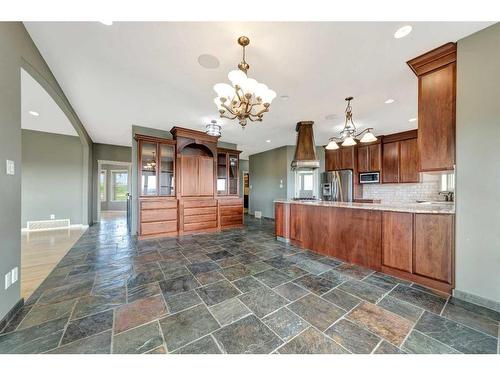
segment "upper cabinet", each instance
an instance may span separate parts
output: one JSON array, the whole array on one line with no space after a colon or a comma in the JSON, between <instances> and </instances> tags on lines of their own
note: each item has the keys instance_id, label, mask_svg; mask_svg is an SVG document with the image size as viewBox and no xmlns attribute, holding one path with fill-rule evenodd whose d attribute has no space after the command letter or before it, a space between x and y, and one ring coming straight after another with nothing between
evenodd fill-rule
<instances>
[{"instance_id":1,"label":"upper cabinet","mask_svg":"<svg viewBox=\"0 0 500 375\"><path fill-rule=\"evenodd\" d=\"M224 195L237 196L239 193L239 155L240 151L229 149L217 148L217 195Z\"/></svg>"},{"instance_id":2,"label":"upper cabinet","mask_svg":"<svg viewBox=\"0 0 500 375\"><path fill-rule=\"evenodd\" d=\"M420 158L420 171L454 170L455 161L455 124L456 102L456 43L449 43L440 47L407 62L418 78L418 150Z\"/></svg>"},{"instance_id":3,"label":"upper cabinet","mask_svg":"<svg viewBox=\"0 0 500 375\"><path fill-rule=\"evenodd\" d=\"M364 145L357 147L357 158L358 172L362 173L365 172L381 172L381 143L376 144Z\"/></svg>"},{"instance_id":4,"label":"upper cabinet","mask_svg":"<svg viewBox=\"0 0 500 375\"><path fill-rule=\"evenodd\" d=\"M166 197L175 195L175 146L174 142L169 140L137 135L136 140L138 141L139 193L140 197L149 197L162 196Z\"/></svg>"},{"instance_id":5,"label":"upper cabinet","mask_svg":"<svg viewBox=\"0 0 500 375\"><path fill-rule=\"evenodd\" d=\"M340 147L340 148L336 150L325 150L325 162L326 170L329 171L348 169L355 169L355 147L351 146L347 147Z\"/></svg>"},{"instance_id":6,"label":"upper cabinet","mask_svg":"<svg viewBox=\"0 0 500 375\"><path fill-rule=\"evenodd\" d=\"M419 160L417 131L414 130L395 134L383 137L382 154L382 162L383 166L382 183L406 183L419 182Z\"/></svg>"}]
</instances>

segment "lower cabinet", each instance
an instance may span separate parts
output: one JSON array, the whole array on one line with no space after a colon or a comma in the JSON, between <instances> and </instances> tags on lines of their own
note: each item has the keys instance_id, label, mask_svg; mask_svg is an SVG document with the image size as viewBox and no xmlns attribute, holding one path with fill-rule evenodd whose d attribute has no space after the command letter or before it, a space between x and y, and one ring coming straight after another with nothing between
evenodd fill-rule
<instances>
[{"instance_id":1,"label":"lower cabinet","mask_svg":"<svg viewBox=\"0 0 500 375\"><path fill-rule=\"evenodd\" d=\"M222 199L218 199L219 224L221 229L239 227L243 225L243 199L237 198L226 198Z\"/></svg>"},{"instance_id":2,"label":"lower cabinet","mask_svg":"<svg viewBox=\"0 0 500 375\"><path fill-rule=\"evenodd\" d=\"M382 259L383 271L399 277L406 278L421 284L450 293L454 285L454 216L443 214L420 214L389 212L383 212L383 238Z\"/></svg>"},{"instance_id":3,"label":"lower cabinet","mask_svg":"<svg viewBox=\"0 0 500 375\"><path fill-rule=\"evenodd\" d=\"M182 233L188 233L212 231L217 229L217 201L214 199L195 199L191 200L183 200L179 202L180 216L180 220L179 231Z\"/></svg>"},{"instance_id":4,"label":"lower cabinet","mask_svg":"<svg viewBox=\"0 0 500 375\"><path fill-rule=\"evenodd\" d=\"M178 216L177 200L170 198L141 198L140 200L139 231L139 235L142 237L157 236L170 236L177 235L178 226L177 225L177 214Z\"/></svg>"}]
</instances>

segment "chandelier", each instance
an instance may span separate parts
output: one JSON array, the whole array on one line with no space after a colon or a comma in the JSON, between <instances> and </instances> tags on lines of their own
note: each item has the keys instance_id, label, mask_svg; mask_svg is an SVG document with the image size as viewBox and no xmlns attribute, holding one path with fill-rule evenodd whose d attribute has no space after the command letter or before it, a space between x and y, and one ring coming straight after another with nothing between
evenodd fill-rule
<instances>
[{"instance_id":1,"label":"chandelier","mask_svg":"<svg viewBox=\"0 0 500 375\"><path fill-rule=\"evenodd\" d=\"M217 122L216 120L212 120L211 123L206 125L206 134L207 134L211 136L215 136L220 137L221 135L221 126L217 124Z\"/></svg>"},{"instance_id":2,"label":"chandelier","mask_svg":"<svg viewBox=\"0 0 500 375\"><path fill-rule=\"evenodd\" d=\"M218 83L214 85L214 89L218 96L213 100L217 107L222 118L234 119L238 119L240 125L244 128L247 124L247 120L254 121L262 121L264 113L268 112L272 100L276 97L276 93L268 88L265 84L257 82L254 78L248 78L247 73L249 66L245 59L245 48L250 42L249 38L245 36L238 37L238 44L242 46L243 50L243 55L242 60L238 65L238 69L229 72L228 77L232 84L222 83Z\"/></svg>"},{"instance_id":3,"label":"chandelier","mask_svg":"<svg viewBox=\"0 0 500 375\"><path fill-rule=\"evenodd\" d=\"M345 112L346 115L344 127L340 133L338 137L333 137L329 139L329 142L325 148L329 150L334 150L339 148L338 143L342 142L341 146L352 146L356 145L358 141L362 143L367 143L376 141L377 139L372 132L373 128L368 128L358 133L355 125L352 119L352 108L350 103L353 97L348 97L344 99L347 101L347 106Z\"/></svg>"}]
</instances>

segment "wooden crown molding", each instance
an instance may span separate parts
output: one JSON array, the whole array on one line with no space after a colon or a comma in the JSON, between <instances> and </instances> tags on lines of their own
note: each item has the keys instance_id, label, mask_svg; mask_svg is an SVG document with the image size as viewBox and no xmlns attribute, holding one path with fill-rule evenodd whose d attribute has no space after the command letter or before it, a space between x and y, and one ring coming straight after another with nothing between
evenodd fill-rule
<instances>
[{"instance_id":1,"label":"wooden crown molding","mask_svg":"<svg viewBox=\"0 0 500 375\"><path fill-rule=\"evenodd\" d=\"M181 137L204 141L217 143L218 141L219 136L211 136L205 133L205 132L189 129L184 128L175 126L170 131L174 138Z\"/></svg>"},{"instance_id":2,"label":"wooden crown molding","mask_svg":"<svg viewBox=\"0 0 500 375\"><path fill-rule=\"evenodd\" d=\"M417 76L423 75L440 68L451 63L456 62L456 49L457 51L456 43L450 42L426 53L407 61L408 65Z\"/></svg>"}]
</instances>

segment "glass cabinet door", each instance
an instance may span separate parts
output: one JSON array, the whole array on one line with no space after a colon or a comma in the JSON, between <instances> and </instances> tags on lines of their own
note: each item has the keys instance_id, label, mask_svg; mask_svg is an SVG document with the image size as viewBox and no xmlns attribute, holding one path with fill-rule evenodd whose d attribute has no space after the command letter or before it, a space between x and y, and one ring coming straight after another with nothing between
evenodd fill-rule
<instances>
[{"instance_id":1,"label":"glass cabinet door","mask_svg":"<svg viewBox=\"0 0 500 375\"><path fill-rule=\"evenodd\" d=\"M227 193L227 160L226 153L219 153L217 157L217 194L222 195L228 194Z\"/></svg>"},{"instance_id":2,"label":"glass cabinet door","mask_svg":"<svg viewBox=\"0 0 500 375\"><path fill-rule=\"evenodd\" d=\"M141 162L140 171L141 187L140 196L153 196L157 195L157 175L156 171L157 167L157 144L150 142L141 142L141 153L140 158Z\"/></svg>"},{"instance_id":3,"label":"glass cabinet door","mask_svg":"<svg viewBox=\"0 0 500 375\"><path fill-rule=\"evenodd\" d=\"M173 196L175 193L174 168L174 157L175 151L173 145L165 144L160 144L159 147L160 156L159 159L159 196Z\"/></svg>"},{"instance_id":4,"label":"glass cabinet door","mask_svg":"<svg viewBox=\"0 0 500 375\"><path fill-rule=\"evenodd\" d=\"M229 194L234 195L238 194L238 156L236 155L229 155Z\"/></svg>"}]
</instances>

